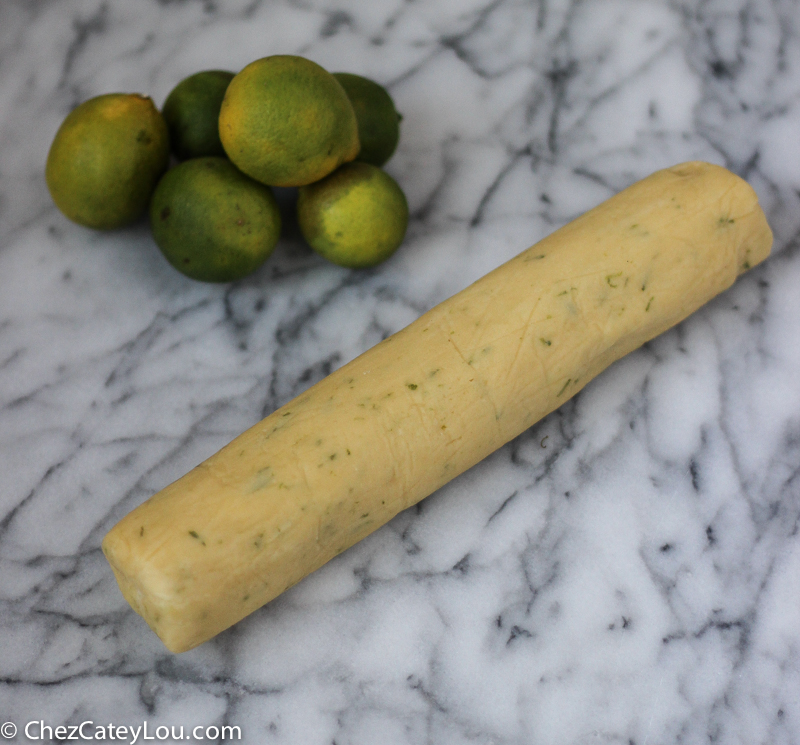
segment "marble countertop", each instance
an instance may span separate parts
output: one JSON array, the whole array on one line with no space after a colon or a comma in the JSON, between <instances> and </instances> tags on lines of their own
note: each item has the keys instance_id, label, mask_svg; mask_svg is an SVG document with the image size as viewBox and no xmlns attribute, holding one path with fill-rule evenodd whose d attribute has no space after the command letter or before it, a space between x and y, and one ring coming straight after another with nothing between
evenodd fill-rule
<instances>
[{"instance_id":1,"label":"marble countertop","mask_svg":"<svg viewBox=\"0 0 800 745\"><path fill-rule=\"evenodd\" d=\"M425 0L273 0L139 0L2 0L0 15L0 720L17 726L16 742L46 741L58 725L134 728L115 737L132 743L135 727L203 728L240 727L241 741L261 745L535 745L800 742L800 250L800 11L793 0ZM320 378L564 223L651 171L693 158L726 165L755 187L776 236L772 257L682 324L620 361L547 419L230 630L189 653L172 655L125 602L99 549L102 536L121 516ZM62 118L81 100L114 90L147 93L160 105L178 80L203 68L239 69L254 59L276 53L303 54L328 68L364 74L388 86L403 116L400 149L386 166L408 195L412 216L407 241L390 261L371 271L342 270L317 258L290 229L267 264L249 279L222 286L195 283L177 274L160 255L144 224L103 234L73 225L55 210L42 177L47 148Z\"/></svg>"}]
</instances>

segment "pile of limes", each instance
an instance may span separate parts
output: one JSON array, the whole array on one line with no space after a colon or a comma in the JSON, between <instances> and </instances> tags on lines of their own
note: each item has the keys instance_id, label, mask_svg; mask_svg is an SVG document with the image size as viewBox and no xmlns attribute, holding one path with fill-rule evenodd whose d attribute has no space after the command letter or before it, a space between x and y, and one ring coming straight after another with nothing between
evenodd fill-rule
<instances>
[{"instance_id":1,"label":"pile of limes","mask_svg":"<svg viewBox=\"0 0 800 745\"><path fill-rule=\"evenodd\" d=\"M114 229L134 221L148 209L154 239L168 261L185 275L202 281L225 282L244 277L259 267L272 253L281 231L281 216L271 187L298 187L297 218L303 235L314 250L334 263L352 268L372 267L389 257L403 241L408 221L408 206L401 188L381 167L394 152L398 142L400 117L387 90L367 78L347 73L330 73L315 63L300 56L276 55L254 61L237 74L218 70L202 71L183 80L171 91L160 113L150 98L135 94L112 94L95 97L78 106L64 120L49 151L46 168L47 185L58 208L73 221L97 229ZM170 169L170 150L180 163Z\"/></svg>"}]
</instances>

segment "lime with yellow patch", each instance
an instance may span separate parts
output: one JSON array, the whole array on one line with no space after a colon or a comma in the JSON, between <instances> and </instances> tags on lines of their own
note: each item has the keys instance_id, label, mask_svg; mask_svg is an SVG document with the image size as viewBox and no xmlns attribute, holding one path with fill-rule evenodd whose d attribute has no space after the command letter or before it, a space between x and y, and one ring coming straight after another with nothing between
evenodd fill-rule
<instances>
[{"instance_id":1,"label":"lime with yellow patch","mask_svg":"<svg viewBox=\"0 0 800 745\"><path fill-rule=\"evenodd\" d=\"M229 282L246 276L260 267L273 251L280 234L281 221L279 209L271 190L238 171L225 157L204 157L185 161L166 173L157 186L150 205L150 223L155 241L166 258L175 268L192 279L209 282Z\"/></svg>"},{"instance_id":2,"label":"lime with yellow patch","mask_svg":"<svg viewBox=\"0 0 800 745\"><path fill-rule=\"evenodd\" d=\"M399 139L399 124L402 118L396 109L393 100L386 89L370 79L350 73L332 73L346 91L355 112L361 149L356 159L377 166L383 166L396 150Z\"/></svg>"},{"instance_id":3,"label":"lime with yellow patch","mask_svg":"<svg viewBox=\"0 0 800 745\"><path fill-rule=\"evenodd\" d=\"M172 150L179 160L208 156L226 156L219 137L218 122L221 105L228 86L234 76L233 72L218 70L209 70L196 73L180 81L169 94L161 110L169 130Z\"/></svg>"},{"instance_id":4,"label":"lime with yellow patch","mask_svg":"<svg viewBox=\"0 0 800 745\"><path fill-rule=\"evenodd\" d=\"M346 93L334 76L312 61L294 55L276 55L257 60L247 66L232 79L222 102L219 119L219 134L226 154L241 171L264 184L284 187L305 185L321 179L344 163L355 159L359 151L358 128L355 114Z\"/></svg>"},{"instance_id":5,"label":"lime with yellow patch","mask_svg":"<svg viewBox=\"0 0 800 745\"><path fill-rule=\"evenodd\" d=\"M137 94L115 93L94 97L77 106L65 119L56 134L48 154L45 172L47 185L54 202L61 212L72 221L96 229L115 229L134 221L144 213L158 180L167 167L169 156L169 137L166 123L150 98Z\"/></svg>"},{"instance_id":6,"label":"lime with yellow patch","mask_svg":"<svg viewBox=\"0 0 800 745\"><path fill-rule=\"evenodd\" d=\"M396 181L377 167L360 161L344 165L323 180L299 189L297 206L298 222L304 237L312 248L323 257L339 265L352 268L364 268L377 265L391 256L403 241L408 224L409 212L406 198Z\"/></svg>"}]
</instances>

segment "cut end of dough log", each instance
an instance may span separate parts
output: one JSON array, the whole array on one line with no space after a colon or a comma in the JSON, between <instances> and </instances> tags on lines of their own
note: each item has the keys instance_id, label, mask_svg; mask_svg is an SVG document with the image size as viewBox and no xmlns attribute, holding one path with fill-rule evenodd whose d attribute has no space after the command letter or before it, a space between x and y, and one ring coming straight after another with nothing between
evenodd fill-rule
<instances>
[{"instance_id":1,"label":"cut end of dough log","mask_svg":"<svg viewBox=\"0 0 800 745\"><path fill-rule=\"evenodd\" d=\"M618 194L509 261L338 370L240 436L215 455L129 513L104 538L103 549L126 599L174 653L191 649L248 615L350 546L473 465L566 401L611 363L677 323L732 284L737 276L768 257L773 237L752 187L722 167L693 161L659 171Z\"/></svg>"}]
</instances>

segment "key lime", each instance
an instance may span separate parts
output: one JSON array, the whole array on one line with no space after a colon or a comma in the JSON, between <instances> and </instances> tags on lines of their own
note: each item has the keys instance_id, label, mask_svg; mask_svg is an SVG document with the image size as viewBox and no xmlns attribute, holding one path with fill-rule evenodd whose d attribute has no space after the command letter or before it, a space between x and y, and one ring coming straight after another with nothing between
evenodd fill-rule
<instances>
[{"instance_id":1,"label":"key lime","mask_svg":"<svg viewBox=\"0 0 800 745\"><path fill-rule=\"evenodd\" d=\"M379 167L387 162L395 151L399 140L399 123L402 118L395 108L393 100L386 89L370 79L350 73L332 73L347 93L355 112L361 149L356 159Z\"/></svg>"},{"instance_id":2,"label":"key lime","mask_svg":"<svg viewBox=\"0 0 800 745\"><path fill-rule=\"evenodd\" d=\"M299 189L297 206L298 222L305 239L316 252L334 263L351 268L364 268L374 266L391 256L402 242L407 228L409 214L406 198L399 186L390 176L375 166L360 161L344 165L322 180Z\"/></svg>"},{"instance_id":3,"label":"key lime","mask_svg":"<svg viewBox=\"0 0 800 745\"><path fill-rule=\"evenodd\" d=\"M82 103L66 117L56 134L48 154L45 172L47 186L56 205L63 214L76 223L96 229L114 229L130 223L143 214L159 178L167 167L169 156L169 137L166 123L150 98L135 94L116 93L97 96Z\"/></svg>"},{"instance_id":4,"label":"key lime","mask_svg":"<svg viewBox=\"0 0 800 745\"><path fill-rule=\"evenodd\" d=\"M358 130L355 114L345 91L332 75L316 63L298 56L277 55L256 60L234 77L227 90L220 110L219 131L224 149L231 161L242 171L260 182L275 186L300 186L319 180L343 163L353 160L359 152Z\"/></svg>"},{"instance_id":5,"label":"key lime","mask_svg":"<svg viewBox=\"0 0 800 745\"><path fill-rule=\"evenodd\" d=\"M154 192L150 207L150 222L155 241L168 261L186 276L206 282L230 282L254 272L272 253L280 233L280 212L270 188L239 172L226 158L204 157L184 161L164 175Z\"/></svg>"},{"instance_id":6,"label":"key lime","mask_svg":"<svg viewBox=\"0 0 800 745\"><path fill-rule=\"evenodd\" d=\"M209 70L196 73L182 80L169 94L162 109L162 113L169 129L172 150L179 160L207 156L226 156L219 137L218 122L221 104L230 81L234 77L234 73L220 70Z\"/></svg>"}]
</instances>

